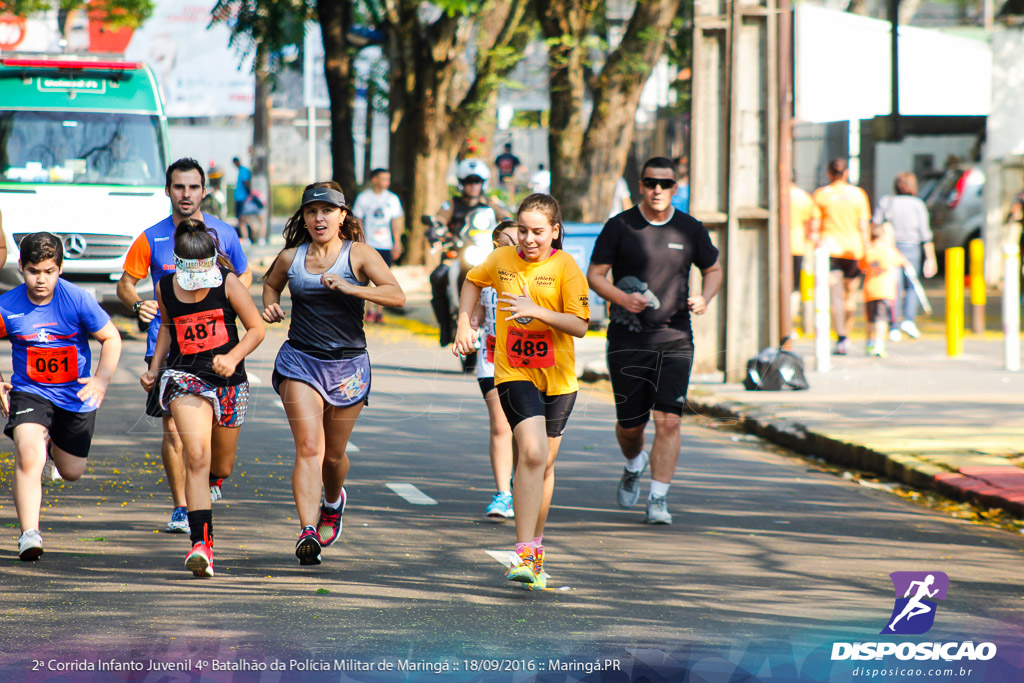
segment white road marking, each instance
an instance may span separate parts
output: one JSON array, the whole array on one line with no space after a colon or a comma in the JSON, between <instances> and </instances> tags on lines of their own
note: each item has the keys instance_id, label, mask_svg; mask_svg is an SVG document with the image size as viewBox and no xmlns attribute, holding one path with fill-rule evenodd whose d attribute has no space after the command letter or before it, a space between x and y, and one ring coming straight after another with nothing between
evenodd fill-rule
<instances>
[{"instance_id":1,"label":"white road marking","mask_svg":"<svg viewBox=\"0 0 1024 683\"><path fill-rule=\"evenodd\" d=\"M257 375L247 375L247 378L251 385L252 384L259 385L263 384L263 380Z\"/></svg>"},{"instance_id":2,"label":"white road marking","mask_svg":"<svg viewBox=\"0 0 1024 683\"><path fill-rule=\"evenodd\" d=\"M283 403L278 399L274 399L273 403L283 411L284 409Z\"/></svg>"},{"instance_id":3,"label":"white road marking","mask_svg":"<svg viewBox=\"0 0 1024 683\"><path fill-rule=\"evenodd\" d=\"M386 486L411 504L420 505L436 505L437 501L428 496L413 485L409 483L387 483Z\"/></svg>"},{"instance_id":4,"label":"white road marking","mask_svg":"<svg viewBox=\"0 0 1024 683\"><path fill-rule=\"evenodd\" d=\"M506 567L511 566L512 561L511 559L512 551L506 550L486 550L485 552L500 564Z\"/></svg>"}]
</instances>

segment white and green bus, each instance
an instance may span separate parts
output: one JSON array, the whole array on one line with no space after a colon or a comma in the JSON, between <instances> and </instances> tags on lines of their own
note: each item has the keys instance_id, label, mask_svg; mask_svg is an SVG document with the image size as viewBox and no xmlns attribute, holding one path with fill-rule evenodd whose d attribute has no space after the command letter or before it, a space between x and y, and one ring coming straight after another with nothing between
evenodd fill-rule
<instances>
[{"instance_id":1,"label":"white and green bus","mask_svg":"<svg viewBox=\"0 0 1024 683\"><path fill-rule=\"evenodd\" d=\"M100 301L116 298L114 292L129 245L145 229L168 215L170 207L164 189L169 150L163 98L151 70L146 65L103 56L0 53L0 214L10 256L0 278L6 288L21 282L17 267L18 243L27 234L45 229L61 237L65 247L64 277L93 291Z\"/></svg>"}]
</instances>

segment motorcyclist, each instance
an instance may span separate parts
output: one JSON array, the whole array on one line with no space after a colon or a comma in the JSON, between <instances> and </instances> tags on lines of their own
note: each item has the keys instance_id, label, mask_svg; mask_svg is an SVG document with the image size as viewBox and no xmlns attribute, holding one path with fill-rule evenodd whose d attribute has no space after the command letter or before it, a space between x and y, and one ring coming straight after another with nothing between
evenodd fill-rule
<instances>
[{"instance_id":1,"label":"motorcyclist","mask_svg":"<svg viewBox=\"0 0 1024 683\"><path fill-rule=\"evenodd\" d=\"M485 194L490 174L490 170L484 161L473 158L466 158L458 164L456 174L461 194L445 201L436 216L437 220L448 228L452 234L457 234L465 223L465 218L470 209L481 204L491 207L495 211L497 221L507 218L511 218L511 214L498 202L493 200Z\"/></svg>"}]
</instances>

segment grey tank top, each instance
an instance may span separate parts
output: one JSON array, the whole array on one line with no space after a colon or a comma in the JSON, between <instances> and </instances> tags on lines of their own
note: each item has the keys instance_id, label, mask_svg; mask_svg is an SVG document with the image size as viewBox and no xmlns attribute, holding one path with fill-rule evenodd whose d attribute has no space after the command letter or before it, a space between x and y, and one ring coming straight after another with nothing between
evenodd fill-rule
<instances>
[{"instance_id":1,"label":"grey tank top","mask_svg":"<svg viewBox=\"0 0 1024 683\"><path fill-rule=\"evenodd\" d=\"M289 288L292 304L292 312L288 339L302 347L330 351L346 349L366 349L366 343L363 327L364 303L362 299L328 289L321 282L321 274L314 274L307 271L305 262L310 243L305 243L298 247L288 271ZM365 286L369 283L357 281L352 269L350 259L352 241L343 241L343 245L336 261L326 272L337 274L354 286Z\"/></svg>"}]
</instances>

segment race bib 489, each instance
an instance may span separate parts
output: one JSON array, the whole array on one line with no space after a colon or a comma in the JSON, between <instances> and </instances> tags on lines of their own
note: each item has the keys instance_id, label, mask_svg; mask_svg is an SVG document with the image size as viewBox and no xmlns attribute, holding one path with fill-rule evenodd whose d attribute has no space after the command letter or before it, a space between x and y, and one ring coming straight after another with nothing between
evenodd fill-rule
<instances>
[{"instance_id":1,"label":"race bib 489","mask_svg":"<svg viewBox=\"0 0 1024 683\"><path fill-rule=\"evenodd\" d=\"M550 330L536 331L509 328L506 343L506 351L511 367L547 368L555 366L554 350L552 343L552 335Z\"/></svg>"}]
</instances>

